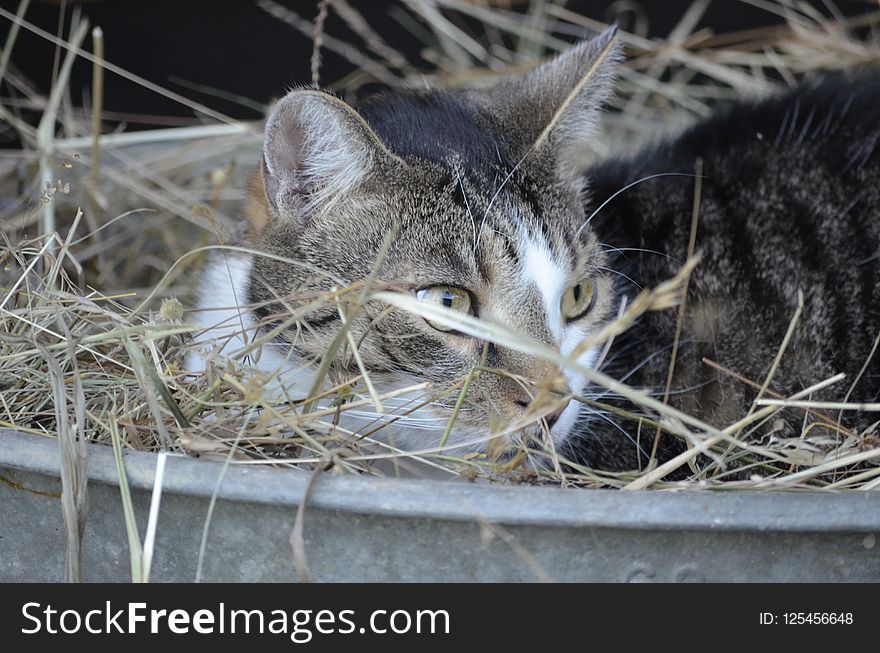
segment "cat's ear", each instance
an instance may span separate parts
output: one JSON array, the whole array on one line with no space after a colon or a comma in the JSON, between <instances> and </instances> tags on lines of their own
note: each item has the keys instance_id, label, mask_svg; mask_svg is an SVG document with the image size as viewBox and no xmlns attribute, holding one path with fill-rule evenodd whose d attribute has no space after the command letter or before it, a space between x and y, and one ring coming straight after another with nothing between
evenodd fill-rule
<instances>
[{"instance_id":1,"label":"cat's ear","mask_svg":"<svg viewBox=\"0 0 880 653\"><path fill-rule=\"evenodd\" d=\"M303 217L342 198L357 187L374 169L382 159L395 159L359 114L342 100L321 91L305 89L292 91L277 104L266 125L263 152L262 174L266 198L276 215Z\"/></svg>"},{"instance_id":2,"label":"cat's ear","mask_svg":"<svg viewBox=\"0 0 880 653\"><path fill-rule=\"evenodd\" d=\"M613 91L621 58L621 49L617 40L617 27L610 27L593 39L582 42L555 58L542 64L525 76L503 83L494 90L495 102L505 126L518 130L529 152L544 153L549 151L555 159L561 175L580 175L585 150L598 129L602 108Z\"/></svg>"}]
</instances>

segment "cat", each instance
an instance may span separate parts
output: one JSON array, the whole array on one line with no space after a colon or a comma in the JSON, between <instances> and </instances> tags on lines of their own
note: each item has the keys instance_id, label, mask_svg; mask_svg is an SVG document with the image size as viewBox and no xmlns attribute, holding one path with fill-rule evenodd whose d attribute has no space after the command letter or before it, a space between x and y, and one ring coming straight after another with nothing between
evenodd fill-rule
<instances>
[{"instance_id":1,"label":"cat","mask_svg":"<svg viewBox=\"0 0 880 653\"><path fill-rule=\"evenodd\" d=\"M704 356L761 384L794 314L798 290L805 292L805 305L792 343L771 388L785 396L842 370L854 377L867 360L878 329L880 170L880 82L875 74L853 81L840 77L759 102L735 104L685 132L629 158L604 161L585 171L585 154L597 132L605 102L611 96L622 57L613 28L518 77L503 78L486 90L383 91L353 105L319 89L295 89L279 102L266 124L262 163L251 184L243 243L254 250L214 253L203 274L197 316L202 329L186 366L201 371L209 359L231 357L269 373L277 397L301 398L313 388L316 370L343 323L336 302L290 318L322 293L369 278L428 307L441 307L504 325L590 368L600 365L628 383L660 395L665 389L676 325L676 311L648 312L605 353L600 343L585 349L577 345L615 319L642 287L652 287L675 275L686 258L696 185L702 185L696 245L704 255L692 276L668 404L722 427L744 415L756 390L702 362ZM535 449L543 442L575 463L610 471L643 469L651 458L663 461L683 450L683 442L670 435L635 437L636 425L572 398L585 396L632 409L622 398L588 383L585 374L506 344L470 336L430 312L427 318L374 300L350 317L348 325L360 357L335 355L334 364L354 376L362 365L379 392L426 382L448 388L478 366L445 444L455 453L486 452L499 423L513 425L501 440ZM382 431L382 438L405 450L436 449L461 393L441 395ZM877 390L877 365L872 359L851 398L873 399ZM353 433L380 416L352 413L345 426ZM548 456L531 454L531 465L548 465ZM261 347L247 346L257 332L265 337Z\"/></svg>"}]
</instances>

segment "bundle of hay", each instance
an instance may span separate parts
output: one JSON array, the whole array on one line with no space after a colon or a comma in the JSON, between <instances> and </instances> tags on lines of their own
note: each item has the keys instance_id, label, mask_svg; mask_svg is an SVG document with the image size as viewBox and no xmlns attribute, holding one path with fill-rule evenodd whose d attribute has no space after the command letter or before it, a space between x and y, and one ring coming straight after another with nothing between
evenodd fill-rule
<instances>
[{"instance_id":1,"label":"bundle of hay","mask_svg":"<svg viewBox=\"0 0 880 653\"><path fill-rule=\"evenodd\" d=\"M382 426L442 393L466 393L466 377L445 388L412 387L381 395L326 368L334 389L282 404L263 393L264 378L219 361L204 374L186 374L182 368L193 328L189 323L194 274L208 250L227 247L239 221L247 177L260 158L261 125L236 122L183 97L204 124L147 131L100 134L100 97L89 115L62 102L71 62L79 55L88 29L79 21L64 44L67 54L49 98L38 95L3 62L0 73L20 94L0 107L3 118L25 146L0 158L0 427L51 438L60 434L142 450L170 450L245 464L268 464L386 474L419 463L443 475L580 486L665 487L668 468L616 475L568 467L556 459L547 471L536 472L484 455L464 455L442 448L406 454L379 440ZM694 30L710 2L695 0L666 40L653 40L625 31L620 34L628 55L619 89L591 158L607 156L615 143L638 145L707 115L715 104L734 98L767 94L816 71L880 63L880 10L849 17L819 14L807 3L779 0L760 3L785 20L773 28L718 34ZM318 77L321 47L349 58L358 70L344 80L323 80L342 92L356 94L366 81L401 87L416 85L471 86L487 83L497 71L529 67L604 24L549 2L530 2L527 6L459 0L404 1L390 14L425 42L419 62L412 62L390 44L345 0L322 3L317 22L268 0L260 0L261 8L315 39L314 75ZM751 463L761 474L750 480L713 480L695 465L691 479L673 485L706 487L871 489L880 485L880 468L865 463L880 458L877 436L841 430L836 411L816 410L805 401L803 434L794 440L770 439L759 446L748 441L749 427L773 419L780 406L760 405L729 429L687 429L671 414L654 423L634 416L634 423L688 437L719 467L727 456ZM643 311L674 307L686 270L666 286L644 294L601 338L619 333ZM353 434L339 427L339 412L366 408L384 411L385 417ZM342 288L312 303L342 302L352 311L375 288ZM325 12L336 12L357 40L343 40L321 30ZM21 101L43 113L40 125L32 126L17 116ZM97 97L102 68L124 74L94 54ZM3 18L31 30L30 24L4 11ZM631 389L629 396L638 403L651 399ZM516 340L518 335L499 332L493 336ZM132 80L166 92L130 74Z\"/></svg>"}]
</instances>

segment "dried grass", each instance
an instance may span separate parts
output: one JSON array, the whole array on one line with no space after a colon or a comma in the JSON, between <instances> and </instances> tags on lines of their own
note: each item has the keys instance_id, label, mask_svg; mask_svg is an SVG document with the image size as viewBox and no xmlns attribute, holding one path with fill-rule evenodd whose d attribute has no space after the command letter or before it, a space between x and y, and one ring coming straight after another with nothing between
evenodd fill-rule
<instances>
[{"instance_id":1,"label":"dried grass","mask_svg":"<svg viewBox=\"0 0 880 653\"><path fill-rule=\"evenodd\" d=\"M736 423L717 429L602 374L500 325L447 313L367 282L338 288L334 293L310 298L288 323L331 303L350 321L368 300L388 303L573 369L658 415L656 421L615 409L637 438L662 430L690 443L688 451L674 460L638 473L614 474L568 466L553 452L528 452L549 459L548 471L528 471L520 465L526 456L465 455L446 441L452 422L438 429L438 447L405 453L380 440L381 428L441 395L452 394L462 407L472 375L498 372L480 367L442 389L421 384L384 393L372 386L364 368L356 378L340 378L331 365L321 371L335 387L281 404L263 393L264 378L226 364L198 376L181 369L192 327L187 324L194 272L210 249L228 247L241 211L246 176L259 160L260 125L236 122L84 52L74 43L40 31L0 8L0 20L10 20L102 68L182 102L197 112L204 125L94 137L89 115L54 101L64 95L64 75L47 101L5 69L11 38L4 49L0 69L24 97L0 106L3 117L28 146L0 157L0 288L0 426L64 440L69 448L86 439L130 449L181 452L235 464L266 464L378 474L429 469L442 475L503 481L636 489L645 487L871 489L880 485L880 449L876 433L849 433L829 411L878 409L850 404L844 388L841 402L812 403L809 392L843 381L839 375L792 397L777 397L768 380L738 379L761 389L763 397ZM766 0L757 4L786 18L779 27L720 35L693 31L707 3L695 2L668 39L659 42L623 31L629 57L603 134L589 158L604 156L621 143L640 144L706 115L717 102L769 92L816 70L880 63L880 12L869 4L863 17L823 16L800 1ZM602 24L552 3L532 2L526 14L486 1L406 0L390 14L426 42L421 62L410 61L381 38L353 5L339 0L324 5L338 15L365 47L322 34L321 46L351 59L359 71L334 86L354 93L363 82L377 80L400 88L423 84L480 86L500 69L524 69ZM694 259L672 281L644 293L583 347L607 344L646 311L675 309ZM803 430L799 438L750 440L751 430L776 418L783 406L804 411ZM340 413L366 407L387 417L352 434L338 425ZM311 36L313 22L268 0L259 0L265 10ZM20 103L60 113L39 131L18 118ZM527 419L534 423L559 406L560 398L549 391L538 397ZM494 427L487 448L492 453L503 435L523 427L524 423ZM357 346L344 327L335 345L356 357ZM751 480L733 480L724 470L733 465L756 472ZM663 480L671 471L689 465L691 479L674 483ZM82 206L100 228L88 228L77 208ZM54 230L40 218L52 210ZM737 372L705 362L736 378Z\"/></svg>"}]
</instances>

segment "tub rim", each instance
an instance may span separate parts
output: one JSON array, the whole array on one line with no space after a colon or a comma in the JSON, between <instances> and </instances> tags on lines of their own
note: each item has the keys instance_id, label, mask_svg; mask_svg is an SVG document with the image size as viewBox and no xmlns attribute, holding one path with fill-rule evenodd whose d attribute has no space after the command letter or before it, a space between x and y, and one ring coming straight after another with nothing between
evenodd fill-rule
<instances>
[{"instance_id":1,"label":"tub rim","mask_svg":"<svg viewBox=\"0 0 880 653\"><path fill-rule=\"evenodd\" d=\"M589 489L493 485L451 481L389 478L326 473L316 482L306 510L324 510L367 515L553 527L649 530L712 530L772 532L880 532L880 491L795 491L643 490L632 492L610 489ZM296 470L233 464L226 469L217 499L245 503L299 506L312 474ZM0 466L60 478L60 448L54 438L0 428ZM162 492L210 499L224 464L172 453L167 458ZM122 455L131 489L152 490L158 454L126 450ZM88 481L119 486L113 452L110 446L88 443Z\"/></svg>"}]
</instances>

